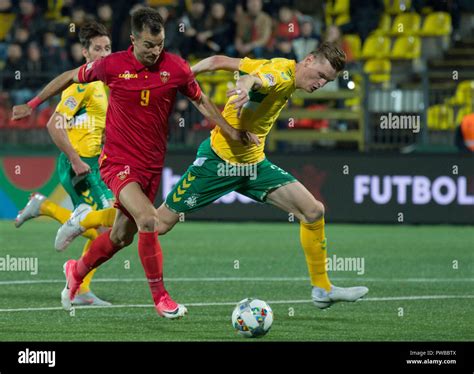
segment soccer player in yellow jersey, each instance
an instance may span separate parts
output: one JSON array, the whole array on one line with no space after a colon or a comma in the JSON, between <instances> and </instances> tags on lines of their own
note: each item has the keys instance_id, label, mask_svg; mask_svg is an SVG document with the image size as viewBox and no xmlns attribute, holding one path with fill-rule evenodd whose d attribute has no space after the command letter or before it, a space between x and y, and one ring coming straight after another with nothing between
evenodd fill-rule
<instances>
[{"instance_id":1,"label":"soccer player in yellow jersey","mask_svg":"<svg viewBox=\"0 0 474 374\"><path fill-rule=\"evenodd\" d=\"M305 255L312 286L312 299L315 305L321 309L326 308L339 301L355 301L363 297L369 290L365 287L356 287L344 288L332 285L326 272L326 240L324 232L324 206L299 182L291 175L269 161L264 154L265 139L288 100L296 89L302 89L307 92L313 92L336 78L345 65L345 53L334 44L324 43L301 62L280 58L268 60L239 59L222 56L213 56L198 63L192 69L195 74L222 69L232 71L239 71L240 76L223 111L224 118L237 129L245 130L258 136L260 143L246 146L224 137L218 126L213 129L210 137L201 144L196 159L170 193L165 202L158 210L160 221L159 231L161 235L170 230L178 221L180 213L192 212L211 203L223 195L232 191L236 191L257 201L271 204L289 213L293 213L300 221L300 239Z\"/></svg>"},{"instance_id":2,"label":"soccer player in yellow jersey","mask_svg":"<svg viewBox=\"0 0 474 374\"><path fill-rule=\"evenodd\" d=\"M48 130L54 142L62 152L59 157L57 167L60 181L72 200L75 210L72 216L70 211L54 203L39 193L32 194L28 203L24 209L20 211L15 221L16 227L20 227L25 221L38 216L49 216L63 224L71 218L81 217L94 210L88 219L95 227L112 225L116 213L113 207L113 195L100 178L98 163L98 158L101 153L107 107L108 103L107 94L104 84L99 81L86 84L73 84L62 93L61 100L48 123ZM96 22L89 22L82 27L79 33L79 38L83 48L82 52L88 63L111 54L111 40L107 29L102 25ZM90 291L90 283L95 271L92 271L83 282L80 291L72 303L76 305L111 305L100 299ZM81 234L88 238L84 248L83 253L88 250L92 240L98 236L96 229L90 229ZM60 250L65 248L56 248Z\"/></svg>"}]
</instances>

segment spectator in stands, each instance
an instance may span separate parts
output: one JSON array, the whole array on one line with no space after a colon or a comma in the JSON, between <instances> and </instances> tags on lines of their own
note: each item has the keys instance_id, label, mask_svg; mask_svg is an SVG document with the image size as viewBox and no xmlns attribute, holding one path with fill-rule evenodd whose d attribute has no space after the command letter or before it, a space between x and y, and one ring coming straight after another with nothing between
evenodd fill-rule
<instances>
[{"instance_id":1,"label":"spectator in stands","mask_svg":"<svg viewBox=\"0 0 474 374\"><path fill-rule=\"evenodd\" d=\"M303 60L308 54L317 49L321 38L314 33L314 25L313 21L311 17L303 17L301 24L301 33L300 37L296 39L292 42L295 55L298 62Z\"/></svg>"},{"instance_id":2,"label":"spectator in stands","mask_svg":"<svg viewBox=\"0 0 474 374\"><path fill-rule=\"evenodd\" d=\"M71 68L75 68L78 67L84 63L83 61L84 57L82 53L82 45L78 42L71 44L70 51L70 62Z\"/></svg>"},{"instance_id":3,"label":"spectator in stands","mask_svg":"<svg viewBox=\"0 0 474 374\"><path fill-rule=\"evenodd\" d=\"M11 0L0 0L0 13L13 13L13 8Z\"/></svg>"},{"instance_id":4,"label":"spectator in stands","mask_svg":"<svg viewBox=\"0 0 474 374\"><path fill-rule=\"evenodd\" d=\"M33 97L34 93L29 89L23 89L24 85L22 79L25 78L24 74L26 70L26 64L21 46L15 43L13 43L8 46L6 62L3 75L3 89L9 92L11 100L14 105L27 101Z\"/></svg>"},{"instance_id":5,"label":"spectator in stands","mask_svg":"<svg viewBox=\"0 0 474 374\"><path fill-rule=\"evenodd\" d=\"M332 42L337 43L346 54L346 66L354 62L354 56L349 44L344 41L342 31L337 25L332 25L327 28L324 40L328 42Z\"/></svg>"},{"instance_id":6,"label":"spectator in stands","mask_svg":"<svg viewBox=\"0 0 474 374\"><path fill-rule=\"evenodd\" d=\"M26 68L27 78L24 87L27 87L35 91L39 90L47 81L46 77L42 76L45 71L45 62L42 58L41 54L41 50L36 42L31 42L28 46L27 51L27 55Z\"/></svg>"},{"instance_id":7,"label":"spectator in stands","mask_svg":"<svg viewBox=\"0 0 474 374\"><path fill-rule=\"evenodd\" d=\"M276 57L283 57L289 59L297 59L293 50L292 41L299 37L300 33L300 28L298 20L294 11L289 6L282 6L279 10L279 17L276 23L273 38L274 49L273 54Z\"/></svg>"},{"instance_id":8,"label":"spectator in stands","mask_svg":"<svg viewBox=\"0 0 474 374\"><path fill-rule=\"evenodd\" d=\"M111 32L113 24L113 10L110 4L106 3L101 3L97 8L98 22L102 23L107 28L109 32ZM168 37L167 33L165 37Z\"/></svg>"},{"instance_id":9,"label":"spectator in stands","mask_svg":"<svg viewBox=\"0 0 474 374\"><path fill-rule=\"evenodd\" d=\"M198 34L197 38L205 41L210 52L218 53L224 51L232 43L233 37L233 32L235 28L235 24L227 16L225 6L223 2L214 2L211 7L210 13L206 19L205 24L205 31Z\"/></svg>"},{"instance_id":10,"label":"spectator in stands","mask_svg":"<svg viewBox=\"0 0 474 374\"><path fill-rule=\"evenodd\" d=\"M382 0L350 0L350 21L346 24L340 26L342 33L346 34L349 33L355 33L359 35L363 42L370 33L378 27L380 19L384 9L384 5Z\"/></svg>"},{"instance_id":11,"label":"spectator in stands","mask_svg":"<svg viewBox=\"0 0 474 374\"><path fill-rule=\"evenodd\" d=\"M67 69L68 65L68 61L67 54L66 50L60 46L60 42L57 36L52 32L46 32L43 37L43 44L44 46L43 51L45 60L48 61L48 71L55 74L59 74Z\"/></svg>"},{"instance_id":12,"label":"spectator in stands","mask_svg":"<svg viewBox=\"0 0 474 374\"><path fill-rule=\"evenodd\" d=\"M262 11L262 0L247 0L247 12L243 12L242 15L237 15L237 26L236 37L233 45L228 48L227 54L231 56L245 56L252 53L255 58L262 58L264 55L265 48L270 40L272 31L272 22L269 15Z\"/></svg>"},{"instance_id":13,"label":"spectator in stands","mask_svg":"<svg viewBox=\"0 0 474 374\"><path fill-rule=\"evenodd\" d=\"M181 52L184 58L187 58L191 53L195 56L204 56L207 49L205 43L202 38L197 37L200 32L204 31L205 27L204 23L205 19L204 15L205 11L205 5L203 0L192 0L190 11L185 13L179 22L178 27L184 26L184 34L182 35L181 46Z\"/></svg>"},{"instance_id":14,"label":"spectator in stands","mask_svg":"<svg viewBox=\"0 0 474 374\"><path fill-rule=\"evenodd\" d=\"M179 47L179 43L181 36L178 29L178 25L174 16L169 7L164 6L160 6L157 10L158 10L164 21L165 35L165 49L169 52L180 54Z\"/></svg>"},{"instance_id":15,"label":"spectator in stands","mask_svg":"<svg viewBox=\"0 0 474 374\"><path fill-rule=\"evenodd\" d=\"M44 29L45 24L44 19L39 13L36 9L33 0L19 0L19 9L20 11L15 21L14 28L22 27L29 30L30 35L40 35Z\"/></svg>"},{"instance_id":16,"label":"spectator in stands","mask_svg":"<svg viewBox=\"0 0 474 374\"><path fill-rule=\"evenodd\" d=\"M30 34L28 30L24 27L20 26L15 29L14 32L13 42L20 45L24 53L26 51L28 44L30 41Z\"/></svg>"}]
</instances>

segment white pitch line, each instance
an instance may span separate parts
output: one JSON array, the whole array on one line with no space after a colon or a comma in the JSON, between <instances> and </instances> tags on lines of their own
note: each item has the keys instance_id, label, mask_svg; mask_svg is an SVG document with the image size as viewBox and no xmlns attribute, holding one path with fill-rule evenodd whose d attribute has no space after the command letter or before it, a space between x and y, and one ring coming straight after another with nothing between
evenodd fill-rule
<instances>
[{"instance_id":1,"label":"white pitch line","mask_svg":"<svg viewBox=\"0 0 474 374\"><path fill-rule=\"evenodd\" d=\"M363 302L376 301L410 301L429 300L452 299L474 299L474 295L423 295L419 296L407 296L385 297L364 298L357 302L365 301ZM78 306L73 308L78 310L87 309L110 309L117 308L115 309L124 308L153 308L153 304L116 304L118 305L104 306ZM62 307L38 307L36 308L22 308L0 309L0 312L46 311L64 310ZM207 303L185 303L186 306L191 307L224 306L235 306L238 302L209 302ZM306 299L304 300L286 300L268 301L268 304L272 305L277 304L298 304L311 303L311 300Z\"/></svg>"},{"instance_id":2,"label":"white pitch line","mask_svg":"<svg viewBox=\"0 0 474 374\"><path fill-rule=\"evenodd\" d=\"M253 282L283 282L304 281L308 281L310 278L302 277L208 277L206 278L166 278L166 282ZM378 282L390 282L427 283L458 282L473 282L474 278L372 278L354 277L350 278L346 277L333 277L332 280L337 281ZM36 284L45 284L64 283L64 280L56 279L44 280L38 279L40 280L12 280L0 281L0 285ZM145 278L94 278L94 282L102 282L106 283L113 282L145 282Z\"/></svg>"}]
</instances>

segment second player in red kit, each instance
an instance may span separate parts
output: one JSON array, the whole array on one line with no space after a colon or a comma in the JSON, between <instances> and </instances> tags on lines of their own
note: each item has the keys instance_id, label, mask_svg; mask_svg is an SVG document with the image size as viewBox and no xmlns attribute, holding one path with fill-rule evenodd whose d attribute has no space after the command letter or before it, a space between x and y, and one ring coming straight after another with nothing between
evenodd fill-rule
<instances>
[{"instance_id":1,"label":"second player in red kit","mask_svg":"<svg viewBox=\"0 0 474 374\"><path fill-rule=\"evenodd\" d=\"M165 156L168 127L168 119L178 92L184 94L209 121L218 125L229 138L246 143L259 143L258 138L253 134L235 129L228 124L218 109L201 91L187 63L178 56L163 51L165 37L162 18L157 11L151 8L141 8L133 13L131 19L131 47L126 51L118 52L60 75L52 81L30 103L13 107L13 118L18 119L28 116L36 106L63 90L74 82L83 83L101 80L110 87L109 104L106 117L106 140L100 161L102 178L114 193L119 208L112 229L102 234L93 241L88 252L77 261L71 259L65 263L66 285L61 295L62 304L65 309L71 309L71 302L85 276L92 270L111 258L116 252L132 243L134 236L138 231L138 252L146 275L157 312L165 318L179 318L188 312L186 307L175 302L166 291L163 280L163 265L162 252L158 238L159 217L153 204L158 189ZM82 216L73 214L71 219L80 221Z\"/></svg>"}]
</instances>

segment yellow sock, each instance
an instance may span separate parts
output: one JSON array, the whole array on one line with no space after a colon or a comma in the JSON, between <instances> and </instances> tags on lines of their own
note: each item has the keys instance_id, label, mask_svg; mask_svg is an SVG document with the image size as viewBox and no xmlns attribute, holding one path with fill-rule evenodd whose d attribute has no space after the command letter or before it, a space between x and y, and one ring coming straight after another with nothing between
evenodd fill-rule
<instances>
[{"instance_id":1,"label":"yellow sock","mask_svg":"<svg viewBox=\"0 0 474 374\"><path fill-rule=\"evenodd\" d=\"M300 239L305 255L312 286L314 286L323 288L329 292L331 284L328 277L326 269L326 259L327 255L326 250L326 242L324 230L324 217L312 224L301 222L300 225Z\"/></svg>"},{"instance_id":2,"label":"yellow sock","mask_svg":"<svg viewBox=\"0 0 474 374\"><path fill-rule=\"evenodd\" d=\"M50 217L54 219L63 224L67 221L72 213L71 211L47 199L46 198L40 206L39 210L41 215L45 215Z\"/></svg>"},{"instance_id":3,"label":"yellow sock","mask_svg":"<svg viewBox=\"0 0 474 374\"><path fill-rule=\"evenodd\" d=\"M86 276L83 280L78 293L81 294L85 293L90 291L90 284L93 277L96 271L96 269L92 269ZM92 243L92 240L88 240L85 245L83 249L82 255L84 255L89 249ZM88 230L91 231L93 230Z\"/></svg>"},{"instance_id":4,"label":"yellow sock","mask_svg":"<svg viewBox=\"0 0 474 374\"><path fill-rule=\"evenodd\" d=\"M107 227L111 227L114 222L116 214L116 209L114 208L101 209L103 210L92 211L80 222L81 226L87 229L93 228L97 228L101 226Z\"/></svg>"}]
</instances>

